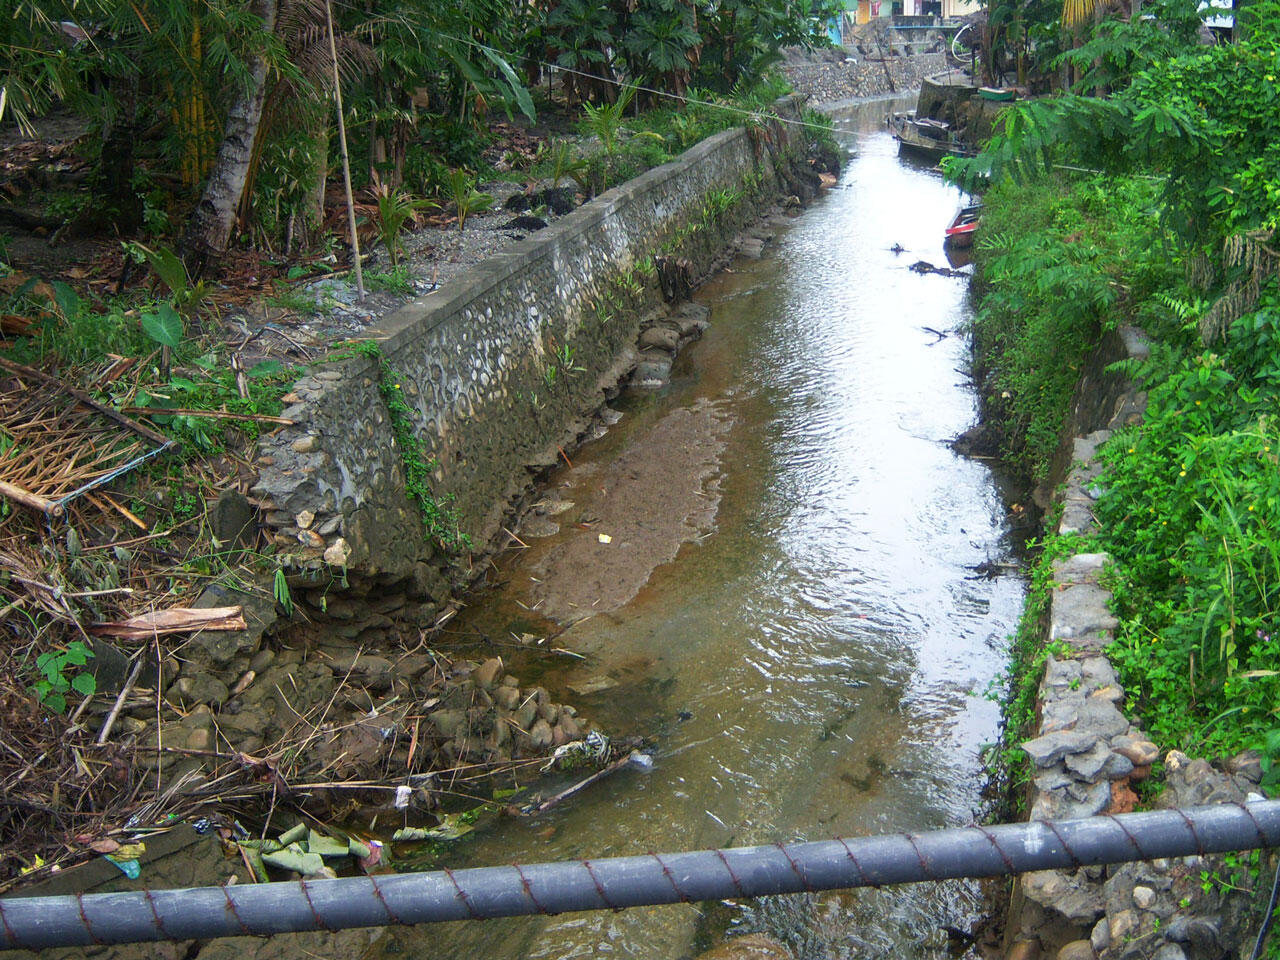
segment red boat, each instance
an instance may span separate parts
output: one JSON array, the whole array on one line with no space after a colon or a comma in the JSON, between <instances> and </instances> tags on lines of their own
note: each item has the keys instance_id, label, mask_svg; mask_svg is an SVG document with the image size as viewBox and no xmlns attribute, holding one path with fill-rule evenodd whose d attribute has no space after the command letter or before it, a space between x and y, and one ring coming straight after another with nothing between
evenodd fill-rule
<instances>
[{"instance_id":1,"label":"red boat","mask_svg":"<svg viewBox=\"0 0 1280 960\"><path fill-rule=\"evenodd\" d=\"M974 235L979 225L982 207L981 203L961 207L945 231L945 241L954 246L968 247L972 244Z\"/></svg>"}]
</instances>

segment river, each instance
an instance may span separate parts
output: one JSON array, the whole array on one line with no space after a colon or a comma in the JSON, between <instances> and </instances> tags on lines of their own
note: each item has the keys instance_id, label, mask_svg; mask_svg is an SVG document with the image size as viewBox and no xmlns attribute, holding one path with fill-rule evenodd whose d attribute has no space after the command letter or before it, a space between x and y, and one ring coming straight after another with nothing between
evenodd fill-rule
<instances>
[{"instance_id":1,"label":"river","mask_svg":"<svg viewBox=\"0 0 1280 960\"><path fill-rule=\"evenodd\" d=\"M837 186L779 228L759 259L741 258L696 294L711 311L707 335L679 357L669 389L618 399L622 421L551 477L551 496L572 502L589 530L565 521L561 533L499 560L500 581L456 626L454 638L546 632L544 572L573 537L597 543L606 526L585 515L607 487L633 481L652 493L650 474L670 468L672 509L696 497L674 559L657 565L635 597L606 610L583 609L555 643L588 659L512 660L510 670L539 681L610 731L655 738L653 771L625 770L538 818L498 820L464 842L451 865L501 864L929 829L967 823L982 809L981 747L997 736L998 706L984 695L1002 668L1024 593L1017 573L987 580L972 568L1015 555L1005 501L988 465L956 456L946 444L978 416L962 329L968 309L965 280L910 271L918 259L945 265L941 234L960 198L934 171L901 159L880 122L888 105L873 105L847 124L858 146ZM798 957L946 956L944 925L965 926L982 907L976 884L954 884L773 900L757 905L692 905L389 930L374 948L377 955L452 958L689 958L733 932L759 930L788 945ZM621 551L647 527L642 517L630 533L615 526L609 543Z\"/></svg>"}]
</instances>

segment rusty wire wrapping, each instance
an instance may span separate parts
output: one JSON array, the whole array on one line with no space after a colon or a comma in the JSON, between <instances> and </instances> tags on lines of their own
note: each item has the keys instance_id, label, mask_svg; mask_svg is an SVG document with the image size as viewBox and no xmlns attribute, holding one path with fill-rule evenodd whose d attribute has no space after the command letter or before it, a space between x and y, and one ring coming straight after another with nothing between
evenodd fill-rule
<instances>
[{"instance_id":1,"label":"rusty wire wrapping","mask_svg":"<svg viewBox=\"0 0 1280 960\"><path fill-rule=\"evenodd\" d=\"M931 832L567 862L221 887L0 900L0 949L53 947L294 932L605 909L973 877L1269 847L1280 844L1280 801L1262 801L1071 820L950 829Z\"/></svg>"}]
</instances>

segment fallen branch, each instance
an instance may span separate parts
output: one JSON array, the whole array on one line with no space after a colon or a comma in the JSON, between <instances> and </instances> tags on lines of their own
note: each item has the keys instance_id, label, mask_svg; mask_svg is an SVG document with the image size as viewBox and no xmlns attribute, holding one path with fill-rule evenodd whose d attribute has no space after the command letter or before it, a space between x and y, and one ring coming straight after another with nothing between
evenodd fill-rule
<instances>
[{"instance_id":1,"label":"fallen branch","mask_svg":"<svg viewBox=\"0 0 1280 960\"><path fill-rule=\"evenodd\" d=\"M216 607L199 609L176 607L167 610L150 612L123 621L91 624L87 631L96 636L109 636L127 639L143 639L166 634L203 630L229 631L246 629L247 625L242 615L242 606Z\"/></svg>"},{"instance_id":2,"label":"fallen branch","mask_svg":"<svg viewBox=\"0 0 1280 960\"><path fill-rule=\"evenodd\" d=\"M241 421L270 423L284 425L293 425L297 422L288 418L258 414L244 414L221 411L201 410L182 408L138 407L133 406L120 409L122 413L152 417L161 416L186 416L236 420Z\"/></svg>"},{"instance_id":3,"label":"fallen branch","mask_svg":"<svg viewBox=\"0 0 1280 960\"><path fill-rule=\"evenodd\" d=\"M632 760L629 753L592 775L542 802L528 811L523 815L535 815L546 811L627 765Z\"/></svg>"},{"instance_id":4,"label":"fallen branch","mask_svg":"<svg viewBox=\"0 0 1280 960\"><path fill-rule=\"evenodd\" d=\"M139 651L138 657L125 683L119 693L96 739L98 745L104 744L109 736L118 716L142 669L144 658Z\"/></svg>"}]
</instances>

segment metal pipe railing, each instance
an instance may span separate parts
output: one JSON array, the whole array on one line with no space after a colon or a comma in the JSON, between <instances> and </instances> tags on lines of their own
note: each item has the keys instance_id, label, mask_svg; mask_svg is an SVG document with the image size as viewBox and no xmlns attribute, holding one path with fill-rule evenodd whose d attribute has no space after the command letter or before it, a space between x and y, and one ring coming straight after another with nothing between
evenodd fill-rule
<instances>
[{"instance_id":1,"label":"metal pipe railing","mask_svg":"<svg viewBox=\"0 0 1280 960\"><path fill-rule=\"evenodd\" d=\"M963 828L921 833L557 863L250 885L0 900L0 949L28 948L207 938L605 909L984 876L1280 846L1280 800L1059 821Z\"/></svg>"}]
</instances>

